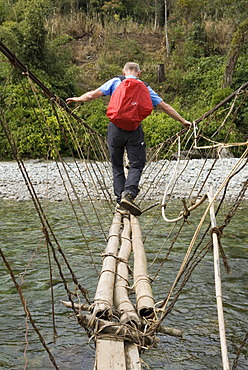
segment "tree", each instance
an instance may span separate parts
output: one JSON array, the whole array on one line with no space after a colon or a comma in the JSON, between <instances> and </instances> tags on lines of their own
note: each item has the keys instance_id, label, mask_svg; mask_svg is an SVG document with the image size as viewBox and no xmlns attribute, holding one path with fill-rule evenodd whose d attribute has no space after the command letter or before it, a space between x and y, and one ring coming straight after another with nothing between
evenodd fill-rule
<instances>
[{"instance_id":1,"label":"tree","mask_svg":"<svg viewBox=\"0 0 248 370\"><path fill-rule=\"evenodd\" d=\"M26 9L25 17L21 24L21 28L23 36L22 51L22 57L28 65L32 64L34 66L39 68L43 65L45 57L46 49L46 42L47 32L45 28L45 15L47 3L42 0L37 1L35 0L31 0L28 7Z\"/></svg>"},{"instance_id":2,"label":"tree","mask_svg":"<svg viewBox=\"0 0 248 370\"><path fill-rule=\"evenodd\" d=\"M234 34L232 40L230 48L227 62L223 79L223 82L222 87L225 88L230 86L231 85L234 72L237 61L242 50L248 38L248 19L246 19L246 20L242 22Z\"/></svg>"}]
</instances>

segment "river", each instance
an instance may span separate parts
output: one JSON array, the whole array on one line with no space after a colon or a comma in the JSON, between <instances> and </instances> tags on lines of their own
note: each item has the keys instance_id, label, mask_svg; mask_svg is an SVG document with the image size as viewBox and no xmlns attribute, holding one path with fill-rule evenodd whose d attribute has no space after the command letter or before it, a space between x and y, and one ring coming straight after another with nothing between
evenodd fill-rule
<instances>
[{"instance_id":1,"label":"river","mask_svg":"<svg viewBox=\"0 0 248 370\"><path fill-rule=\"evenodd\" d=\"M60 299L68 300L56 266L52 261L55 303L57 339L53 341L51 310L51 295L49 283L49 271L47 259L47 250L43 240L40 222L31 201L18 202L9 200L0 200L0 225L1 247L14 272L19 284L23 281L22 288L30 310L35 321L51 351L60 369L92 370L94 363L94 343L79 326L69 310L60 303ZM157 347L144 352L141 357L150 369L183 370L222 369L214 284L213 257L210 252L194 271L172 311L163 324L183 330L183 338L176 338L158 334L160 341ZM244 202L224 232L222 243L232 272L227 275L221 262L222 288L227 339L230 364L234 361L237 351L245 336L248 325L247 313L248 299L248 270L247 266L248 252L248 203ZM90 255L75 224L69 202L47 202L44 206L56 231L57 236L80 283L89 290L91 299L93 299L97 281L95 269L101 269L101 253L105 246L101 231L97 226L96 220L92 218L92 227L90 231L85 228L85 235L91 242L90 246L96 265L92 265ZM2 262L0 266L1 298L0 320L1 330L1 346L0 369L23 369L25 364L24 353L26 343L25 338L26 327L25 316L19 297L5 266ZM156 300L162 299L166 294L174 278L192 237L192 233L199 220L199 214L191 216L192 223L175 246L169 258L154 284L154 293ZM27 356L28 360L27 369L36 370L54 368L33 329L29 323ZM162 241L169 232L169 226L160 218L154 231L147 236L146 248L149 265ZM248 370L248 353L246 345L239 358L237 370ZM141 217L141 222L144 227L150 222L148 212ZM161 261L161 257L151 268L149 272L153 276ZM107 233L111 220L107 218L104 225ZM87 213L87 201L84 205Z\"/></svg>"}]
</instances>

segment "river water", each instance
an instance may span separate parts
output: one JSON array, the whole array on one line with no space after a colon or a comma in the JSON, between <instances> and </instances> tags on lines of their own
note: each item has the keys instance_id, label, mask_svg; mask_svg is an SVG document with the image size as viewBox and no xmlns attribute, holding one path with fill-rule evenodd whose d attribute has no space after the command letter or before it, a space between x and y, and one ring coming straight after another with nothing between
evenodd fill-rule
<instances>
[{"instance_id":1,"label":"river water","mask_svg":"<svg viewBox=\"0 0 248 370\"><path fill-rule=\"evenodd\" d=\"M61 299L68 300L55 264L52 260L57 338L54 343L53 338L51 311L51 298L47 252L44 242L40 222L31 201L18 202L9 200L0 200L0 225L1 247L14 272L18 282L21 286L29 308L36 323L55 358L60 369L91 370L94 364L94 342L90 341L83 329L79 327L71 312L60 303ZM222 369L214 284L213 257L211 251L193 272L174 308L165 320L164 325L174 327L183 330L183 338L176 338L158 334L160 341L157 347L146 351L142 354L142 360L152 369L185 370ZM230 364L234 361L237 351L245 336L248 326L247 312L248 302L248 271L247 266L248 252L248 203L244 202L226 229L222 238L222 243L232 271L227 275L221 262L222 289L226 330ZM64 202L47 202L44 206L56 231L57 236L79 281L89 292L91 299L93 299L97 281L96 268L99 272L101 265L101 253L106 246L102 233L97 224L97 220L90 215L90 207L87 214L92 226L90 230L85 226L84 235L90 242L91 255L75 224L69 203ZM1 344L0 369L23 369L25 364L24 353L26 344L25 335L26 330L25 315L18 295L6 267L1 262L0 271L1 310L0 308ZM153 288L156 301L163 299L175 277L199 220L199 214L191 216L191 223L174 247L170 256L154 283ZM27 354L28 362L27 369L54 369L37 336L29 324ZM163 241L168 235L171 229L160 216L153 231L147 234L145 244L149 265ZM245 346L239 358L237 369L243 370L248 369L248 350ZM165 244L159 257L149 270L151 277L156 271L168 248ZM150 221L148 212L141 217L142 228L146 229ZM111 218L106 218L103 223L107 233L111 222ZM90 261L93 254L94 264ZM87 210L86 201L83 208Z\"/></svg>"}]
</instances>

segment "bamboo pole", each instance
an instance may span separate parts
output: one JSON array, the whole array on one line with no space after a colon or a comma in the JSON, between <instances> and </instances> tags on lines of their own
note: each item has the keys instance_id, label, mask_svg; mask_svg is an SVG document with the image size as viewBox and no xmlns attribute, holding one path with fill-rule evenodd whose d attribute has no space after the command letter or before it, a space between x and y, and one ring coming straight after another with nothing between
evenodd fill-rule
<instances>
[{"instance_id":1,"label":"bamboo pole","mask_svg":"<svg viewBox=\"0 0 248 370\"><path fill-rule=\"evenodd\" d=\"M94 300L94 305L93 314L97 316L97 317L101 316L105 318L109 318L112 317L113 311L113 294L115 278L116 270L116 259L119 243L119 235L121 223L121 213L116 212L113 219L111 227L110 226L108 241L102 266L101 274L99 280Z\"/></svg>"},{"instance_id":2,"label":"bamboo pole","mask_svg":"<svg viewBox=\"0 0 248 370\"><path fill-rule=\"evenodd\" d=\"M105 337L107 338L96 339L96 357L95 366L94 370L127 370L126 363L125 353L124 342L123 340L112 339Z\"/></svg>"},{"instance_id":3,"label":"bamboo pole","mask_svg":"<svg viewBox=\"0 0 248 370\"><path fill-rule=\"evenodd\" d=\"M136 311L128 297L128 277L129 273L127 263L130 257L132 246L130 237L131 231L130 221L128 217L123 217L123 221L124 227L121 236L122 239L121 246L118 256L119 260L117 266L117 271L114 292L114 304L116 309L121 313L120 322L123 323L133 322L136 326L140 326L141 323Z\"/></svg>"},{"instance_id":4,"label":"bamboo pole","mask_svg":"<svg viewBox=\"0 0 248 370\"><path fill-rule=\"evenodd\" d=\"M220 340L221 346L222 359L223 369L226 370L230 370L228 358L227 344L226 339L225 328L223 308L222 299L221 281L220 274L219 251L219 246L217 233L213 229L212 236L213 245L214 261L215 287L216 293L217 308L219 325ZM217 226L213 202L213 192L212 187L208 194L210 205L210 212L211 224L212 228L216 228Z\"/></svg>"},{"instance_id":5,"label":"bamboo pole","mask_svg":"<svg viewBox=\"0 0 248 370\"><path fill-rule=\"evenodd\" d=\"M90 311L90 305L81 303L74 303L72 306L72 303L67 301L60 300L61 303L67 308L73 308L74 305L74 308L82 311Z\"/></svg>"},{"instance_id":6,"label":"bamboo pole","mask_svg":"<svg viewBox=\"0 0 248 370\"><path fill-rule=\"evenodd\" d=\"M139 355L138 347L136 344L128 343L130 342L125 342L124 345L125 352L126 366L127 370L142 370L141 365L141 363Z\"/></svg>"},{"instance_id":7,"label":"bamboo pole","mask_svg":"<svg viewBox=\"0 0 248 370\"><path fill-rule=\"evenodd\" d=\"M162 325L160 325L158 329L158 332L171 336L178 337L182 337L183 335L182 330L174 328L166 327Z\"/></svg>"},{"instance_id":8,"label":"bamboo pole","mask_svg":"<svg viewBox=\"0 0 248 370\"><path fill-rule=\"evenodd\" d=\"M141 231L139 223L138 218L132 215L131 216L132 242L133 251L134 255L134 285L136 296L136 304L137 310L140 316L145 317L149 316L153 313L154 309L154 301L151 287L149 279L147 272L147 263L146 256L143 243Z\"/></svg>"}]
</instances>

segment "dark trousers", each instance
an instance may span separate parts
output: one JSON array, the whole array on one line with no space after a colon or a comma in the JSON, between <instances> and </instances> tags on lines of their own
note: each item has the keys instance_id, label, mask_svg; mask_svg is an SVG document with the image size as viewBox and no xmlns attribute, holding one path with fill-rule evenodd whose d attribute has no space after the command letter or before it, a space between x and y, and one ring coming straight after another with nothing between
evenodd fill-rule
<instances>
[{"instance_id":1,"label":"dark trousers","mask_svg":"<svg viewBox=\"0 0 248 370\"><path fill-rule=\"evenodd\" d=\"M108 128L108 147L112 166L114 182L113 184L114 188L114 192L117 198L117 202L120 202L122 193L129 194L134 198L136 197L139 191L138 187L141 175L146 162L146 152L144 140L144 135L141 125L134 131L126 131L119 128L110 122ZM123 160L124 150L126 147L130 167L128 171L127 179L125 178Z\"/></svg>"}]
</instances>

